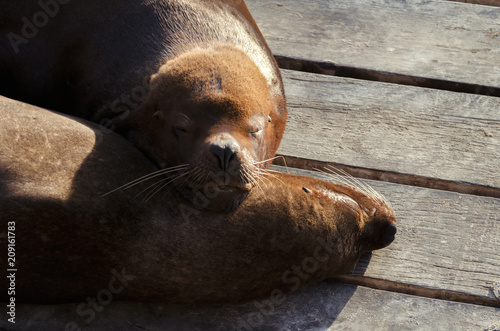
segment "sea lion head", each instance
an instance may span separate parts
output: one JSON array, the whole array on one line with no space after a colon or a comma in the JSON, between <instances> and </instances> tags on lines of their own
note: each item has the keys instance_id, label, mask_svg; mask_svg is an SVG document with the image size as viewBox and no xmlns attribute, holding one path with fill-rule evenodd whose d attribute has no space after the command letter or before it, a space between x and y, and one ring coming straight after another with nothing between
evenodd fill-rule
<instances>
[{"instance_id":1,"label":"sea lion head","mask_svg":"<svg viewBox=\"0 0 500 331\"><path fill-rule=\"evenodd\" d=\"M360 229L355 233L359 234L360 243L356 249L360 254L386 247L394 241L396 232L396 220L394 212L390 204L382 195L365 184L363 187L351 185L327 183L329 184L321 183L315 187L320 193L324 195L329 199L337 202L336 207L341 213L343 221L355 220L351 223L356 224Z\"/></svg>"},{"instance_id":2,"label":"sea lion head","mask_svg":"<svg viewBox=\"0 0 500 331\"><path fill-rule=\"evenodd\" d=\"M167 62L152 76L148 98L138 110L136 116L130 116L136 129L128 134L131 141L161 168L181 166L180 177L174 183L184 188L197 189L215 186L222 190L230 192L234 191L247 192L256 184L256 178L261 174L261 170L268 167L277 149L285 127L286 113L283 97L273 95L266 79L255 63L244 52L230 46L220 46L213 48L191 50Z\"/></svg>"},{"instance_id":3,"label":"sea lion head","mask_svg":"<svg viewBox=\"0 0 500 331\"><path fill-rule=\"evenodd\" d=\"M333 274L340 274L346 272L350 272L356 265L361 255L371 251L383 248L389 245L394 241L396 232L396 219L395 214L389 202L379 193L367 185L358 181L354 181L353 184L344 182L341 184L337 184L326 182L320 182L313 186L315 191L322 195L321 199L325 199L334 207L332 215L328 216L334 220L338 230L343 233L341 241L343 242L343 250L341 255L348 258L342 264L344 270L333 270Z\"/></svg>"},{"instance_id":4,"label":"sea lion head","mask_svg":"<svg viewBox=\"0 0 500 331\"><path fill-rule=\"evenodd\" d=\"M315 239L310 241L316 246L321 246L327 251L329 258L318 270L317 280L350 272L356 265L361 255L371 251L383 248L389 245L394 241L396 232L396 219L395 214L389 202L379 193L357 179L347 180L343 177L335 175L330 181L323 181L318 179L300 176L280 176L281 180L286 179L287 188L283 187L280 191L288 191L280 200L281 208L289 209L287 218L301 219L297 226L301 228L297 236L304 232L314 233Z\"/></svg>"}]
</instances>

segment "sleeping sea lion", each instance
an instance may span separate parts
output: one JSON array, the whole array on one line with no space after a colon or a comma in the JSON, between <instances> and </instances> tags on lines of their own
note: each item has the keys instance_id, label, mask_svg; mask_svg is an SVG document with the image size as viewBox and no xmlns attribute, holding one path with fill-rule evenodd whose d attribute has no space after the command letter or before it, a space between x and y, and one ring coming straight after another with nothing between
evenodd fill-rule
<instances>
[{"instance_id":1,"label":"sleeping sea lion","mask_svg":"<svg viewBox=\"0 0 500 331\"><path fill-rule=\"evenodd\" d=\"M387 203L378 195L312 178L269 172L259 177L258 185L234 211L221 213L204 209L203 204L187 200L174 189L169 189L170 175L167 170L159 170L119 135L105 134L100 144L96 144L99 127L90 123L2 98L0 104L0 143L3 149L0 155L0 221L3 241L13 239L15 258L12 262L16 302L53 303L86 300L91 297L101 301L113 299L170 303L218 303L242 301L282 294L338 274L350 272L363 253L385 247L393 241L396 230L394 213ZM194 201L212 198L219 193L211 188L198 195ZM0 286L7 290L10 279L2 277ZM1 301L9 300L7 292L2 290ZM7 255L0 255L1 265L5 266ZM126 188L105 194L128 182Z\"/></svg>"}]
</instances>

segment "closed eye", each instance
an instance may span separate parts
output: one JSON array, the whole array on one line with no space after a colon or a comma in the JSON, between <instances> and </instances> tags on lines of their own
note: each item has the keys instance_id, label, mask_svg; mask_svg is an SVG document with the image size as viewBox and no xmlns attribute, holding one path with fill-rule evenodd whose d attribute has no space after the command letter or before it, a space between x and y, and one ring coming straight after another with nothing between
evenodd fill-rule
<instances>
[{"instance_id":1,"label":"closed eye","mask_svg":"<svg viewBox=\"0 0 500 331\"><path fill-rule=\"evenodd\" d=\"M251 119L249 123L248 132L253 136L255 136L262 132L265 128L268 122L267 122L265 117L261 115L258 115Z\"/></svg>"},{"instance_id":2,"label":"closed eye","mask_svg":"<svg viewBox=\"0 0 500 331\"><path fill-rule=\"evenodd\" d=\"M263 131L263 128L258 128L260 129L252 129L249 131L250 135L254 138L259 138L261 135Z\"/></svg>"},{"instance_id":3,"label":"closed eye","mask_svg":"<svg viewBox=\"0 0 500 331\"><path fill-rule=\"evenodd\" d=\"M251 135L252 134L256 134L262 131L263 130L261 127L260 129L256 129L250 130Z\"/></svg>"},{"instance_id":4,"label":"closed eye","mask_svg":"<svg viewBox=\"0 0 500 331\"><path fill-rule=\"evenodd\" d=\"M189 132L186 128L178 126L174 126L173 128L174 134L178 136L183 135L189 133Z\"/></svg>"}]
</instances>

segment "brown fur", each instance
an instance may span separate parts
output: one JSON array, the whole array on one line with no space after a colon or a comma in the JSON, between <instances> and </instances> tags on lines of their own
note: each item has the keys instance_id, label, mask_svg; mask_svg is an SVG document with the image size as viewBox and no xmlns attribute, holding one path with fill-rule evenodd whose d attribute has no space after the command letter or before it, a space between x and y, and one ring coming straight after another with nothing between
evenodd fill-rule
<instances>
[{"instance_id":1,"label":"brown fur","mask_svg":"<svg viewBox=\"0 0 500 331\"><path fill-rule=\"evenodd\" d=\"M147 202L142 202L143 196L152 190L139 193L163 177L157 177L126 190L120 190L100 198L104 194L143 175L153 172L155 168L118 135L105 135L100 143L96 145L97 128L90 124L85 125L63 116L2 98L0 102L0 145L7 146L0 155L0 222L5 230L7 222L16 221L16 302L50 303L81 300L100 295L104 290L122 288L112 296L116 299L173 303L198 303L243 301L284 293L352 269L363 253L386 246L393 239L395 218L391 209L381 200L355 189L304 177L283 174L265 175L260 178L260 188L253 189L239 207L228 213L211 212L186 200L173 190L162 189ZM126 285L118 279L117 274L127 274ZM1 288L8 288L5 277L0 280ZM3 266L7 255L1 255L0 260ZM5 290L0 299L7 300Z\"/></svg>"}]
</instances>

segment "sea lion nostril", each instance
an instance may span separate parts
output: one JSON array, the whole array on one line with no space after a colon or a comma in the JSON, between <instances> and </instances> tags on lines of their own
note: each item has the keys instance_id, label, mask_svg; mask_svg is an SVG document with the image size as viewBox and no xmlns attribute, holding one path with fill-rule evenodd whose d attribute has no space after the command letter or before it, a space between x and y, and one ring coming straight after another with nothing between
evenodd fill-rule
<instances>
[{"instance_id":1,"label":"sea lion nostril","mask_svg":"<svg viewBox=\"0 0 500 331\"><path fill-rule=\"evenodd\" d=\"M397 229L395 225L391 223L387 228L385 234L384 233L383 244L387 246L393 242L395 238L395 234L397 233Z\"/></svg>"},{"instance_id":2,"label":"sea lion nostril","mask_svg":"<svg viewBox=\"0 0 500 331\"><path fill-rule=\"evenodd\" d=\"M223 141L218 141L211 144L210 149L210 153L214 154L219 163L220 168L224 170L228 169L233 161L236 160L236 154L238 150L238 146L235 142L226 140L221 140Z\"/></svg>"}]
</instances>

